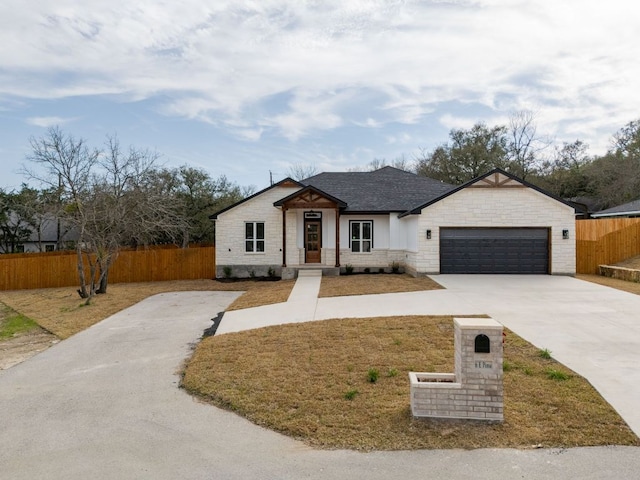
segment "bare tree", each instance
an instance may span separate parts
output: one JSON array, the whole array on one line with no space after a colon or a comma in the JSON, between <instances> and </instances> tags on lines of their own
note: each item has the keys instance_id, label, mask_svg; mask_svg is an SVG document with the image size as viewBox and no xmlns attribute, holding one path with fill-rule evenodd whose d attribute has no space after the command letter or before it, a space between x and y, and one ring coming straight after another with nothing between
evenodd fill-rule
<instances>
[{"instance_id":1,"label":"bare tree","mask_svg":"<svg viewBox=\"0 0 640 480\"><path fill-rule=\"evenodd\" d=\"M509 125L507 129L507 134L509 139L507 145L507 151L511 172L525 180L527 176L533 173L540 168L543 161L542 154L552 143L548 137L537 134L537 127L535 123L535 114L530 111L524 110L513 113L509 120Z\"/></svg>"},{"instance_id":2,"label":"bare tree","mask_svg":"<svg viewBox=\"0 0 640 480\"><path fill-rule=\"evenodd\" d=\"M40 169L34 169L24 168L24 173L30 178L36 180L50 188L60 188L63 207L58 214L69 219L76 229L78 238L76 243L77 265L80 287L78 291L82 298L88 298L89 294L87 290L83 258L83 250L86 240L86 228L87 220L85 210L85 201L89 195L91 171L97 163L100 152L87 146L83 139L76 140L73 136L65 134L57 127L52 127L48 131L46 136L41 138L32 137L30 141L32 153L26 157Z\"/></svg>"},{"instance_id":3,"label":"bare tree","mask_svg":"<svg viewBox=\"0 0 640 480\"><path fill-rule=\"evenodd\" d=\"M409 172L414 172L415 170L414 162L406 158L405 154L402 154L389 162L384 158L375 158L364 166L353 167L346 170L349 172L368 172L378 170L388 166Z\"/></svg>"},{"instance_id":4,"label":"bare tree","mask_svg":"<svg viewBox=\"0 0 640 480\"><path fill-rule=\"evenodd\" d=\"M105 293L107 289L109 270L123 245L147 245L152 243L160 231L166 238L176 240L186 229L186 224L179 209L163 193L163 189L149 180L154 176L158 154L148 150L140 150L130 146L127 151L123 151L116 137L108 137L104 154L99 157L100 170L92 176L91 196L87 200L86 211L86 235L91 243L90 269L92 279L96 279L92 284L90 296L96 293Z\"/></svg>"},{"instance_id":5,"label":"bare tree","mask_svg":"<svg viewBox=\"0 0 640 480\"><path fill-rule=\"evenodd\" d=\"M76 249L79 284L78 294L89 304L95 294L106 291L109 270L121 247L128 244L147 244L160 233L171 238L184 228L182 219L161 188L149 180L152 176L157 153L131 148L124 153L115 137L108 138L105 151L89 148L84 141L63 133L59 128L50 128L45 138L31 138L32 153L26 158L40 168L34 169L24 168L24 172L30 177L53 189L59 188L62 209L57 213L71 223L77 233ZM85 272L85 261L89 267L89 273Z\"/></svg>"},{"instance_id":6,"label":"bare tree","mask_svg":"<svg viewBox=\"0 0 640 480\"><path fill-rule=\"evenodd\" d=\"M297 163L290 166L288 170L288 176L296 180L300 181L313 176L319 173L319 171L315 164L305 164Z\"/></svg>"}]
</instances>

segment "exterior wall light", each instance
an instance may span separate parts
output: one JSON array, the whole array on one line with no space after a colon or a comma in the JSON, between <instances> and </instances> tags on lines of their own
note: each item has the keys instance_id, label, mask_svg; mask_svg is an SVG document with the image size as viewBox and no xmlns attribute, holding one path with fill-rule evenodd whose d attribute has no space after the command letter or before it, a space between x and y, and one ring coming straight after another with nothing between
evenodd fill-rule
<instances>
[{"instance_id":1,"label":"exterior wall light","mask_svg":"<svg viewBox=\"0 0 640 480\"><path fill-rule=\"evenodd\" d=\"M567 229L563 229L562 232L562 238L566 240L567 239L569 239L569 230Z\"/></svg>"},{"instance_id":2,"label":"exterior wall light","mask_svg":"<svg viewBox=\"0 0 640 480\"><path fill-rule=\"evenodd\" d=\"M427 229L426 232L426 239L430 240L432 238L432 234L430 229Z\"/></svg>"}]
</instances>

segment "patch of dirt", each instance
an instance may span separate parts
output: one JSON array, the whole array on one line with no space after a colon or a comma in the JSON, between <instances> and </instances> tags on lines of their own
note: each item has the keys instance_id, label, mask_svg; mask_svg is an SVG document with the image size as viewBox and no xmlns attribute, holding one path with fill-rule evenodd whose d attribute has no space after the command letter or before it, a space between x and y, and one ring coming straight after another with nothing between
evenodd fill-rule
<instances>
[{"instance_id":1,"label":"patch of dirt","mask_svg":"<svg viewBox=\"0 0 640 480\"><path fill-rule=\"evenodd\" d=\"M45 350L54 344L60 341L56 336L41 329L37 329L28 333L16 336L9 339L0 341L0 370L5 370L32 357L33 356Z\"/></svg>"}]
</instances>

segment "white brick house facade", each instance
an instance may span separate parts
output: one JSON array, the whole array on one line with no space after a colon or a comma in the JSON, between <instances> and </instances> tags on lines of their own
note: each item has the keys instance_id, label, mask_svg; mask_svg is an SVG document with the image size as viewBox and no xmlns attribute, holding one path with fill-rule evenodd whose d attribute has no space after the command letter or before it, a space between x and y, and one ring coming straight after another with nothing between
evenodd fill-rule
<instances>
[{"instance_id":1,"label":"white brick house facade","mask_svg":"<svg viewBox=\"0 0 640 480\"><path fill-rule=\"evenodd\" d=\"M426 202L422 204L411 203L409 208L386 207L377 211L369 205L366 211L351 207L359 202L353 195L368 191L355 184L364 175L330 174L339 180L344 176L355 185L345 182L342 192L337 186L334 192L330 183L324 190L287 179L213 216L216 222L216 254L217 276L263 276L269 274L281 275L286 267L287 271L307 265L330 268L351 266L358 270L369 268L372 272L397 266L414 275L436 274L441 272L441 229L462 228L508 229L523 228L543 230L548 237L545 254L548 258L547 274L575 275L575 213L572 207L499 169L464 185L429 197L428 184L425 189ZM309 221L319 222L319 255L310 263L305 250L308 238L305 232ZM260 241L259 251L252 250L247 231L247 224L260 223L260 229L264 228L264 242ZM413 179L405 172L398 173L386 167L384 179L389 183ZM359 242L357 236L365 223L368 234L365 244ZM418 183L413 199L419 198L422 185ZM350 201L342 201L338 195L352 194ZM386 198L389 185L381 187ZM403 192L396 184L393 191ZM335 253L339 244L339 259Z\"/></svg>"}]
</instances>

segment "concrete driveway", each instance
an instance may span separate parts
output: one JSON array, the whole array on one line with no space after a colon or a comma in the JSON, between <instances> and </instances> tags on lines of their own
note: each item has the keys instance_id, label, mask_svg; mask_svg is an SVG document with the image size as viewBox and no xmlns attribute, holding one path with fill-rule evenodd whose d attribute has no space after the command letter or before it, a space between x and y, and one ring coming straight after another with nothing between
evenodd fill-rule
<instances>
[{"instance_id":1,"label":"concrete driveway","mask_svg":"<svg viewBox=\"0 0 640 480\"><path fill-rule=\"evenodd\" d=\"M301 479L369 478L373 479L478 478L478 472L486 471L488 476L507 479L580 478L636 478L640 467L640 450L636 448L585 448L565 450L500 450L379 452L323 451L311 449L291 439L253 425L231 413L198 402L178 388L180 366L204 328L210 326L210 318L227 306L238 294L229 292L183 292L154 296L58 344L43 353L0 374L0 478L15 479ZM481 301L483 287L460 284L461 279L440 277L439 281L449 287L450 300ZM393 301L397 313L416 307L397 296ZM317 310L329 314L330 303L318 301ZM519 297L505 286L505 297ZM419 303L430 304L426 292ZM542 343L553 350L555 343ZM392 300L383 296L382 304Z\"/></svg>"}]
</instances>

